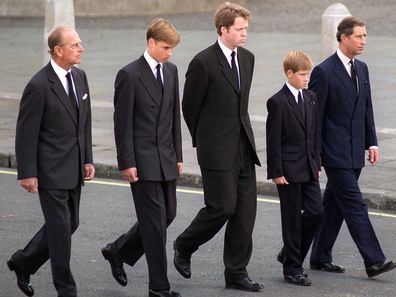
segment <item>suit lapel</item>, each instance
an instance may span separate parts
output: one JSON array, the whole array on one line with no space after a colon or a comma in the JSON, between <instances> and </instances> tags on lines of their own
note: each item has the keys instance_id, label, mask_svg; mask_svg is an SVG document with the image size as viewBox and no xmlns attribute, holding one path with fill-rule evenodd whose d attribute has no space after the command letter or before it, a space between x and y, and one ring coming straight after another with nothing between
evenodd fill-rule
<instances>
[{"instance_id":1,"label":"suit lapel","mask_svg":"<svg viewBox=\"0 0 396 297\"><path fill-rule=\"evenodd\" d=\"M227 59L224 54L217 42L216 42L214 46L218 59L220 65L221 65L223 74L227 80L231 85L234 89L236 93L239 93L237 82L234 78L230 65L227 60ZM238 57L238 63L239 61L239 55Z\"/></svg>"},{"instance_id":2,"label":"suit lapel","mask_svg":"<svg viewBox=\"0 0 396 297\"><path fill-rule=\"evenodd\" d=\"M334 72L335 74L344 86L347 92L349 93L350 97L354 99L354 105L358 94L357 93L356 89L352 80L341 60L339 58L336 52L333 56L335 62L333 63L334 67Z\"/></svg>"},{"instance_id":3,"label":"suit lapel","mask_svg":"<svg viewBox=\"0 0 396 297\"><path fill-rule=\"evenodd\" d=\"M50 63L48 65L47 63L48 79L50 83L51 87L51 88L55 94L67 111L72 119L75 125L78 126L78 124L76 114L73 107L72 106L68 96L59 78L53 69Z\"/></svg>"},{"instance_id":4,"label":"suit lapel","mask_svg":"<svg viewBox=\"0 0 396 297\"><path fill-rule=\"evenodd\" d=\"M158 83L155 78L153 73L149 65L145 59L142 55L139 60L140 64L140 70L141 74L140 79L142 84L145 88L148 93L156 104L156 105L161 106L162 96L162 92Z\"/></svg>"},{"instance_id":5,"label":"suit lapel","mask_svg":"<svg viewBox=\"0 0 396 297\"><path fill-rule=\"evenodd\" d=\"M301 113L298 109L298 105L294 96L287 86L286 83L283 88L283 92L285 93L285 97L287 98L288 102L291 106L293 112L295 116L300 123L303 128L305 129L305 121L302 114Z\"/></svg>"}]
</instances>

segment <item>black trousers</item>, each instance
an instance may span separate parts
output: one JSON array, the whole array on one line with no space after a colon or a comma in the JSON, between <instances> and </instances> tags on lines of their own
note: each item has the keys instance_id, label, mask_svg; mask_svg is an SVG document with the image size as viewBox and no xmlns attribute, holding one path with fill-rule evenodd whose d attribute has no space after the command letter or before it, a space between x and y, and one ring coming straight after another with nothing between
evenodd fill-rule
<instances>
[{"instance_id":1,"label":"black trousers","mask_svg":"<svg viewBox=\"0 0 396 297\"><path fill-rule=\"evenodd\" d=\"M323 216L323 209L320 188L318 181L311 181L299 183L291 183L288 185L277 185L280 201L282 228L282 235L284 244L283 251L285 256L285 260L283 266L283 271L284 275L293 275L302 274L302 265L310 247Z\"/></svg>"},{"instance_id":2,"label":"black trousers","mask_svg":"<svg viewBox=\"0 0 396 297\"><path fill-rule=\"evenodd\" d=\"M45 222L43 226L33 237L23 250L19 250L10 258L19 269L29 274L33 274L50 258L53 281L59 297L73 297L77 296L76 285L70 269L71 243L71 236L75 231L79 224L79 207L80 203L81 185L75 189L71 190L39 189L39 196Z\"/></svg>"},{"instance_id":3,"label":"black trousers","mask_svg":"<svg viewBox=\"0 0 396 297\"><path fill-rule=\"evenodd\" d=\"M248 276L246 268L249 262L252 252L252 234L256 215L257 203L256 174L252 156L252 149L246 138L241 141L241 148L234 166L231 170L225 171L213 170L201 167L201 171L203 183L205 207L200 210L195 218L183 233L176 238L176 248L181 252L187 254L192 254L203 244L210 240L226 224L224 251L225 277L228 281Z\"/></svg>"},{"instance_id":4,"label":"black trousers","mask_svg":"<svg viewBox=\"0 0 396 297\"><path fill-rule=\"evenodd\" d=\"M176 180L163 182L149 181L141 181L131 184L132 193L136 211L137 221L128 232L120 236L116 241L112 243L112 247L122 261L132 266L145 254L148 266L149 274L149 289L157 291L164 290L170 290L170 286L167 275L167 259L166 254L167 228L172 222L176 215Z\"/></svg>"}]
</instances>

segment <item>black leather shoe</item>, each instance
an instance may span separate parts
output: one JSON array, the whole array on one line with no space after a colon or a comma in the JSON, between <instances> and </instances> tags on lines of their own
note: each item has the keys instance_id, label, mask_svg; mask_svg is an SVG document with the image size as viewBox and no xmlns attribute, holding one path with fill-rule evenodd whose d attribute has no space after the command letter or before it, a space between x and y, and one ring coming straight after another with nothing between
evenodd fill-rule
<instances>
[{"instance_id":1,"label":"black leather shoe","mask_svg":"<svg viewBox=\"0 0 396 297\"><path fill-rule=\"evenodd\" d=\"M7 260L7 265L10 271L14 271L16 275L17 280L17 284L19 288L25 295L29 296L33 296L34 294L34 290L31 283L30 282L30 275L24 273L19 270L18 269L12 260Z\"/></svg>"},{"instance_id":2,"label":"black leather shoe","mask_svg":"<svg viewBox=\"0 0 396 297\"><path fill-rule=\"evenodd\" d=\"M149 290L149 297L180 297L182 296L178 293L173 291L157 291Z\"/></svg>"},{"instance_id":3,"label":"black leather shoe","mask_svg":"<svg viewBox=\"0 0 396 297\"><path fill-rule=\"evenodd\" d=\"M374 277L380 274L387 272L396 268L396 262L391 261L387 262L384 261L383 263L378 263L370 266L366 268L366 272L369 278Z\"/></svg>"},{"instance_id":4,"label":"black leather shoe","mask_svg":"<svg viewBox=\"0 0 396 297\"><path fill-rule=\"evenodd\" d=\"M283 251L283 247L279 253L278 253L277 257L277 261L282 264L284 264L285 258L284 252ZM306 278L308 275L308 274L304 268L302 268L302 273Z\"/></svg>"},{"instance_id":5,"label":"black leather shoe","mask_svg":"<svg viewBox=\"0 0 396 297\"><path fill-rule=\"evenodd\" d=\"M108 261L109 261L114 279L122 286L126 286L127 284L127 276L124 270L122 262L119 260L117 255L112 251L111 244L109 244L101 250L103 257Z\"/></svg>"},{"instance_id":6,"label":"black leather shoe","mask_svg":"<svg viewBox=\"0 0 396 297\"><path fill-rule=\"evenodd\" d=\"M339 273L343 273L345 272L345 268L337 265L332 262L328 262L314 263L311 262L310 264L310 268L313 270L320 270L330 272Z\"/></svg>"},{"instance_id":7,"label":"black leather shoe","mask_svg":"<svg viewBox=\"0 0 396 297\"><path fill-rule=\"evenodd\" d=\"M284 278L286 282L296 285L303 286L311 286L312 283L311 282L308 277L307 277L302 274L297 274L299 275L285 275Z\"/></svg>"},{"instance_id":8,"label":"black leather shoe","mask_svg":"<svg viewBox=\"0 0 396 297\"><path fill-rule=\"evenodd\" d=\"M239 279L227 281L226 279L226 289L234 289L251 292L258 292L263 290L264 289L264 285L260 283L254 282L248 277L244 277Z\"/></svg>"},{"instance_id":9,"label":"black leather shoe","mask_svg":"<svg viewBox=\"0 0 396 297\"><path fill-rule=\"evenodd\" d=\"M181 253L177 250L175 241L173 245L174 247L174 265L176 269L183 277L188 279L191 278L191 255L188 255Z\"/></svg>"}]
</instances>

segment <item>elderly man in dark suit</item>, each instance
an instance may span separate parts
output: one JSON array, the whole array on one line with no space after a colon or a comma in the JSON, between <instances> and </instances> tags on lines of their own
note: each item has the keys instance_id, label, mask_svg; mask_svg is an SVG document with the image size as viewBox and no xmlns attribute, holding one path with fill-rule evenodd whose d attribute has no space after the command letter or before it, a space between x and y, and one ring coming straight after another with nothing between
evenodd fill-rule
<instances>
[{"instance_id":1,"label":"elderly man in dark suit","mask_svg":"<svg viewBox=\"0 0 396 297\"><path fill-rule=\"evenodd\" d=\"M16 153L18 176L21 186L31 193L38 192L45 221L44 225L23 250L18 250L8 261L8 267L16 273L19 288L28 296L33 296L34 292L29 276L35 273L50 258L53 280L59 297L77 297L76 285L70 270L71 236L79 225L79 210L81 187L85 180L91 180L95 172L92 162L91 111L88 84L84 71L73 66L80 63L83 50L80 38L74 29L69 27L57 27L49 34L48 43L51 60L47 65L34 75L27 85L22 96L16 130Z\"/></svg>"},{"instance_id":2,"label":"elderly man in dark suit","mask_svg":"<svg viewBox=\"0 0 396 297\"><path fill-rule=\"evenodd\" d=\"M361 171L365 164L365 150L368 150L368 160L372 165L376 165L379 159L379 154L374 119L368 69L366 64L354 58L363 52L366 41L366 33L365 24L355 17L347 17L341 21L338 27L337 38L340 46L335 53L313 69L310 82L309 89L317 93L319 109L319 124L321 128L321 161L328 179L324 196L324 218L313 245L310 261L311 269L342 273L346 269L333 263L332 250L344 218L348 229L363 258L368 277L372 277L396 268L396 263L386 260L368 215L368 210L361 193L358 182Z\"/></svg>"},{"instance_id":3,"label":"elderly man in dark suit","mask_svg":"<svg viewBox=\"0 0 396 297\"><path fill-rule=\"evenodd\" d=\"M130 230L115 241L102 249L103 255L110 263L114 278L124 287L127 283L127 277L123 268L123 262L133 266L145 253L149 271L149 297L172 297L181 296L177 292L171 291L167 275L166 240L166 230L176 216L176 180L182 171L182 154L179 91L177 66L168 61L180 40L179 34L169 21L159 18L152 21L147 30L147 49L140 58L122 68L118 73L115 82L114 107L114 127L117 152L118 166L126 180L130 182L138 221Z\"/></svg>"},{"instance_id":4,"label":"elderly man in dark suit","mask_svg":"<svg viewBox=\"0 0 396 297\"><path fill-rule=\"evenodd\" d=\"M252 234L256 213L256 181L255 164L260 164L256 153L253 133L248 113L248 103L254 65L254 55L242 47L246 39L250 12L239 5L225 2L215 11L215 23L219 37L216 43L196 55L190 63L186 75L182 105L183 114L192 138L193 146L197 148L197 155L202 175L205 199L205 207L201 209L189 227L174 242L175 255L174 262L176 268L186 279L191 277L190 259L192 254L203 244L209 240L226 224L224 256L226 288L231 288L248 291L259 291L263 289L263 285L250 280L246 269L252 253Z\"/></svg>"}]
</instances>

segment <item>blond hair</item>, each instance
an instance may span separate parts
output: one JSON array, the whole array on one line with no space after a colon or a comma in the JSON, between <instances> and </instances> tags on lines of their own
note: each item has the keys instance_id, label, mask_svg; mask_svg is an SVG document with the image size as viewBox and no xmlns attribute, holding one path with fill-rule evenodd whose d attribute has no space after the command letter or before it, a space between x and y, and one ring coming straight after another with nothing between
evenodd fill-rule
<instances>
[{"instance_id":1,"label":"blond hair","mask_svg":"<svg viewBox=\"0 0 396 297\"><path fill-rule=\"evenodd\" d=\"M288 70L290 70L294 73L295 73L301 70L311 70L313 67L313 63L310 57L305 53L301 51L289 51L285 56L283 62L283 66L285 74L286 74Z\"/></svg>"},{"instance_id":2,"label":"blond hair","mask_svg":"<svg viewBox=\"0 0 396 297\"><path fill-rule=\"evenodd\" d=\"M147 29L146 35L146 39L147 41L151 38L152 38L157 41L160 41L165 42L174 47L178 45L180 41L180 35L179 33L170 21L166 20L162 18L155 18L149 25Z\"/></svg>"}]
</instances>

